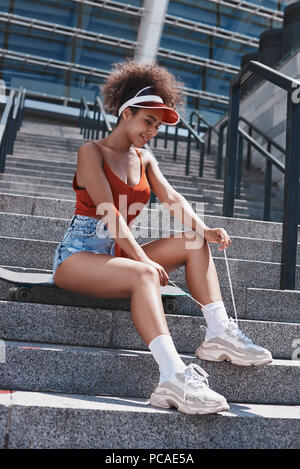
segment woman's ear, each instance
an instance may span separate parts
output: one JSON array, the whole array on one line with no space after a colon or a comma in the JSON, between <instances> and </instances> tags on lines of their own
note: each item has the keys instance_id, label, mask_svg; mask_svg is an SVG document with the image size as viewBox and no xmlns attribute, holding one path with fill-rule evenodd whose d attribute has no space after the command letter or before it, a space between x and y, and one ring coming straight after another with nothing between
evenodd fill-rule
<instances>
[{"instance_id":1,"label":"woman's ear","mask_svg":"<svg viewBox=\"0 0 300 469\"><path fill-rule=\"evenodd\" d=\"M132 113L129 107L127 109L126 107L122 114L124 119L125 120L126 120L132 117Z\"/></svg>"}]
</instances>

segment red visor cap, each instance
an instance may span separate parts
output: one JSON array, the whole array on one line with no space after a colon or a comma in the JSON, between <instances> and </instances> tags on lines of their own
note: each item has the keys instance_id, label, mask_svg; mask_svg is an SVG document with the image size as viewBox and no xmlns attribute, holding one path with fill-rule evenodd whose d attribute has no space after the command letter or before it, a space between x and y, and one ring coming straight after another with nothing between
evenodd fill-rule
<instances>
[{"instance_id":1,"label":"red visor cap","mask_svg":"<svg viewBox=\"0 0 300 469\"><path fill-rule=\"evenodd\" d=\"M162 103L148 102L143 102L145 103L131 105L134 107L151 109L155 109L160 108L165 110L163 117L162 123L164 124L171 125L175 125L179 122L180 118L179 114L173 109Z\"/></svg>"}]
</instances>

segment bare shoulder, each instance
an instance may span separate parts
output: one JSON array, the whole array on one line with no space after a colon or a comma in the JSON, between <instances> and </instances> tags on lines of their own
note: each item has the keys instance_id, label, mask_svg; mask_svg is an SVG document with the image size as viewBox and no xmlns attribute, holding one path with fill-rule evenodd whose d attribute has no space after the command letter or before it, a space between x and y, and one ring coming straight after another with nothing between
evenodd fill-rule
<instances>
[{"instance_id":1,"label":"bare shoulder","mask_svg":"<svg viewBox=\"0 0 300 469\"><path fill-rule=\"evenodd\" d=\"M89 140L86 141L81 144L80 148L79 146L78 153L80 152L89 153L91 149L92 151L92 153L95 154L95 153L100 155L101 156L100 150L99 150L97 145L96 142Z\"/></svg>"},{"instance_id":2,"label":"bare shoulder","mask_svg":"<svg viewBox=\"0 0 300 469\"><path fill-rule=\"evenodd\" d=\"M97 146L95 142L89 141L85 141L79 148L77 154L77 164L81 163L81 167L83 165L89 164L92 160L102 163L103 158L100 151Z\"/></svg>"},{"instance_id":3,"label":"bare shoulder","mask_svg":"<svg viewBox=\"0 0 300 469\"><path fill-rule=\"evenodd\" d=\"M145 169L145 171L148 165L148 164L155 163L156 161L156 160L152 153L148 150L144 148L137 148L138 151L142 159L142 162Z\"/></svg>"}]
</instances>

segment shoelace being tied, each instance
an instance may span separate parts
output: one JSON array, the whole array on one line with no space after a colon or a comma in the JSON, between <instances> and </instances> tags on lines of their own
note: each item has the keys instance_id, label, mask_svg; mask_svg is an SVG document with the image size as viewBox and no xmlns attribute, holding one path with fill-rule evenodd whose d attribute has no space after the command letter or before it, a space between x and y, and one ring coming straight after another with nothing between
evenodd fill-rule
<instances>
[{"instance_id":1,"label":"shoelace being tied","mask_svg":"<svg viewBox=\"0 0 300 469\"><path fill-rule=\"evenodd\" d=\"M208 386L208 373L203 370L200 366L193 363L189 364L191 365L188 365L184 372L185 377L184 398L184 403L186 403L186 398L187 390L188 384L196 389L198 388L200 389L204 387L204 386Z\"/></svg>"},{"instance_id":2,"label":"shoelace being tied","mask_svg":"<svg viewBox=\"0 0 300 469\"><path fill-rule=\"evenodd\" d=\"M235 302L233 292L232 284L230 274L227 257L225 248L223 252L225 252L224 253L227 270L230 287L231 294L233 306L235 314L235 320L237 327L238 325L238 320L237 315ZM189 294L181 288L176 285L173 281L169 280L169 283L173 284L176 287L180 289L183 293L189 297L200 306L205 309L205 306L196 300Z\"/></svg>"}]
</instances>

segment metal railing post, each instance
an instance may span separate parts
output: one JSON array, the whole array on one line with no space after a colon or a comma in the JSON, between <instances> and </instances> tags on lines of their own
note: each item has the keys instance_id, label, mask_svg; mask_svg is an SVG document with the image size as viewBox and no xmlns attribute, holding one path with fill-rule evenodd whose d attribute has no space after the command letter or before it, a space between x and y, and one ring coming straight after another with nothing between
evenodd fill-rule
<instances>
[{"instance_id":1,"label":"metal railing post","mask_svg":"<svg viewBox=\"0 0 300 469\"><path fill-rule=\"evenodd\" d=\"M200 156L199 173L199 177L203 177L204 162L205 150L205 142L201 142L203 143L200 143Z\"/></svg>"},{"instance_id":2,"label":"metal railing post","mask_svg":"<svg viewBox=\"0 0 300 469\"><path fill-rule=\"evenodd\" d=\"M224 131L225 127L227 124L227 122L223 122L225 123L222 123L219 130L218 149L217 159L216 176L217 179L221 179L222 177L222 166L223 160L222 162L223 156L223 151L224 135Z\"/></svg>"},{"instance_id":3,"label":"metal railing post","mask_svg":"<svg viewBox=\"0 0 300 469\"><path fill-rule=\"evenodd\" d=\"M174 148L173 159L175 162L177 158L177 154L178 138L178 128L180 127L176 126L175 131L174 144Z\"/></svg>"},{"instance_id":4,"label":"metal railing post","mask_svg":"<svg viewBox=\"0 0 300 469\"><path fill-rule=\"evenodd\" d=\"M237 141L238 137L239 108L240 102L240 86L232 82L230 89L230 98L229 113L227 135L227 142L225 166L224 188L223 207L223 216L229 217L233 217L234 207L234 194L235 190L236 168Z\"/></svg>"},{"instance_id":5,"label":"metal railing post","mask_svg":"<svg viewBox=\"0 0 300 469\"><path fill-rule=\"evenodd\" d=\"M251 144L252 143L248 142L247 153L247 158L246 167L249 171L251 164ZM250 137L252 137L252 126L249 125L248 134L249 132Z\"/></svg>"},{"instance_id":6,"label":"metal railing post","mask_svg":"<svg viewBox=\"0 0 300 469\"><path fill-rule=\"evenodd\" d=\"M298 232L299 196L299 186L300 160L299 156L300 146L299 138L300 120L300 103L293 102L292 97L292 88L287 92L287 116L286 139L286 152L285 175L284 198L284 209L282 239L282 248L280 289L295 289L296 263Z\"/></svg>"},{"instance_id":7,"label":"metal railing post","mask_svg":"<svg viewBox=\"0 0 300 469\"><path fill-rule=\"evenodd\" d=\"M266 161L265 187L264 196L264 217L263 217L265 221L269 221L270 220L271 202L271 198L272 178L272 163L268 158Z\"/></svg>"},{"instance_id":8,"label":"metal railing post","mask_svg":"<svg viewBox=\"0 0 300 469\"><path fill-rule=\"evenodd\" d=\"M240 133L238 136L238 157L237 172L236 189L235 196L236 198L240 198L241 192L241 183L242 175L243 155L243 137Z\"/></svg>"},{"instance_id":9,"label":"metal railing post","mask_svg":"<svg viewBox=\"0 0 300 469\"><path fill-rule=\"evenodd\" d=\"M168 125L165 126L165 131L164 144L164 148L167 149L168 141Z\"/></svg>"},{"instance_id":10,"label":"metal railing post","mask_svg":"<svg viewBox=\"0 0 300 469\"><path fill-rule=\"evenodd\" d=\"M185 171L185 175L189 175L190 158L191 146L191 133L189 128L188 133L187 147L186 164Z\"/></svg>"},{"instance_id":11,"label":"metal railing post","mask_svg":"<svg viewBox=\"0 0 300 469\"><path fill-rule=\"evenodd\" d=\"M212 133L212 129L213 128L209 127L208 132L208 139L207 152L208 156L211 152L211 145Z\"/></svg>"}]
</instances>

